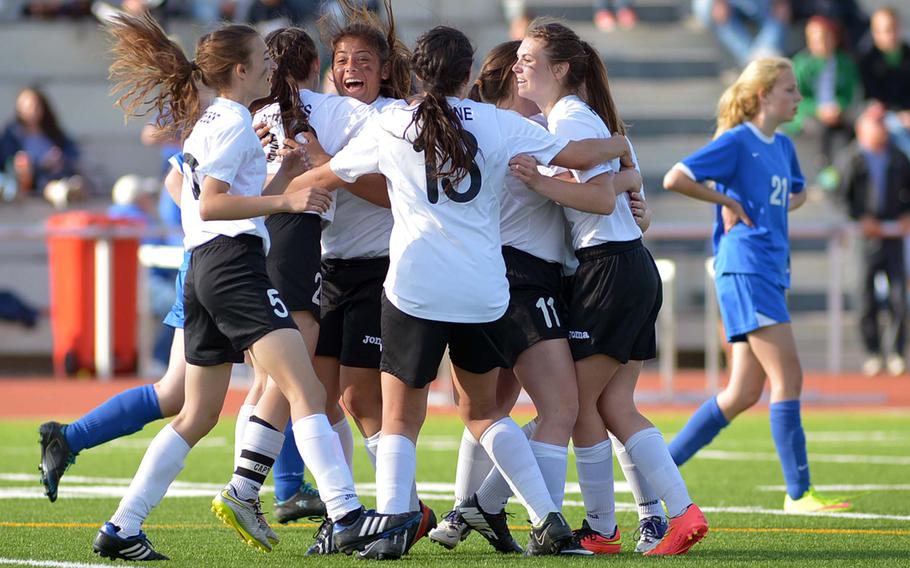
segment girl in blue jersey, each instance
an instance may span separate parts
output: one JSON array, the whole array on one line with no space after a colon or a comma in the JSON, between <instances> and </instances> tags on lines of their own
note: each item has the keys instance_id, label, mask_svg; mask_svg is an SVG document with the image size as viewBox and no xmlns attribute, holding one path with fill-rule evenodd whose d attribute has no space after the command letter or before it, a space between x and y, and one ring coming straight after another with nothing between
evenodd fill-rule
<instances>
[{"instance_id":1,"label":"girl in blue jersey","mask_svg":"<svg viewBox=\"0 0 910 568\"><path fill-rule=\"evenodd\" d=\"M772 434L780 459L787 488L785 511L828 511L849 509L850 503L820 497L811 487L805 440L800 414L802 373L786 303L786 290L790 284L788 226L788 212L805 203L804 180L792 141L775 130L793 118L801 98L790 61L782 58L762 58L751 63L719 100L717 130L713 141L675 166L664 177L664 188L717 205L714 235L716 289L727 338L732 345L732 369L729 383L721 393L703 404L669 446L675 462L681 466L734 418L759 400L767 376L771 383L770 414Z\"/></svg>"}]
</instances>

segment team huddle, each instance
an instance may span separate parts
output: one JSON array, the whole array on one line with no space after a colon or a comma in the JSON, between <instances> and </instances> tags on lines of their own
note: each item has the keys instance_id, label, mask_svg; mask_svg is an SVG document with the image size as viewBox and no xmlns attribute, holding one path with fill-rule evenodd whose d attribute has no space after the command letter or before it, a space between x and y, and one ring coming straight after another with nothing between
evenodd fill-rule
<instances>
[{"instance_id":1,"label":"team huddle","mask_svg":"<svg viewBox=\"0 0 910 568\"><path fill-rule=\"evenodd\" d=\"M667 189L717 204L717 285L725 330L734 347L731 385L702 406L668 448L659 430L638 411L632 398L643 361L656 357L655 324L662 298L660 275L641 237L651 223L640 172L598 53L565 24L541 18L532 23L525 39L495 46L473 82L474 51L468 38L455 28L437 27L423 34L410 51L397 39L389 0L386 21L342 1L346 20L323 29L337 95L312 91L320 72L317 45L303 29L283 28L263 38L251 27L228 24L202 37L191 61L150 17L119 16L109 29L115 45L111 73L127 115L156 112L165 131L186 135L164 184L182 210L186 254L177 281L177 303L164 322L176 328L169 371L161 381L119 394L73 423L41 425L41 478L51 502L56 499L60 480L79 452L139 430L149 421L175 416L152 441L120 505L94 539L93 551L109 559L162 560L141 527L182 469L186 455L217 423L234 363L250 361L256 378L237 419L233 473L211 504L213 512L251 547L270 552L279 539L262 514L259 491L271 471L279 523L319 516L323 522L307 554L353 553L368 559L399 559L423 536L452 550L474 530L500 552L534 555L614 555L622 549L614 502L614 451L639 506L639 535L635 550L646 555L684 554L708 533L708 522L689 494L678 467L755 401L744 395L770 380L772 430L787 484L785 510L845 510L850 503L818 496L810 484L799 406L801 377L784 296L789 283L787 213L806 199L793 144L775 128L793 117L799 97L789 60L771 57L753 62L720 102L716 140L675 166L663 180ZM458 412L465 425L457 462L454 507L440 519L421 501L416 486L416 444L426 414L428 390L448 349ZM376 474L376 510L362 506L352 478L353 435L348 415L359 430ZM561 514L571 439L586 515L574 531ZM504 507L513 494L525 506L533 527L524 547L512 539ZM521 427L508 416L524 388L537 409L537 418ZM303 481L304 464L317 487ZM203 88L216 94L206 107Z\"/></svg>"}]
</instances>

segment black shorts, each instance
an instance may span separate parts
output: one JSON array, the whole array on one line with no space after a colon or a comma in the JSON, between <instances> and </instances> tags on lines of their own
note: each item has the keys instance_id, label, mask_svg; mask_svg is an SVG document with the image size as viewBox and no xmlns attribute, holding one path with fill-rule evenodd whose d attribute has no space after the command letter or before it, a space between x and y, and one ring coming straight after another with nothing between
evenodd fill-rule
<instances>
[{"instance_id":1,"label":"black shorts","mask_svg":"<svg viewBox=\"0 0 910 568\"><path fill-rule=\"evenodd\" d=\"M397 377L410 387L423 388L434 380L447 345L452 364L469 372L479 374L501 367L511 367L514 359L510 353L507 340L510 323L508 312L496 321L484 323L459 323L434 321L411 316L397 308L382 294L382 336L384 340L380 369Z\"/></svg>"},{"instance_id":2,"label":"black shorts","mask_svg":"<svg viewBox=\"0 0 910 568\"><path fill-rule=\"evenodd\" d=\"M656 344L655 325L662 302L662 285L658 270L650 253L639 240L607 243L575 251L580 263L575 275L569 312L569 340L573 358L577 361L592 355L607 355L623 363L633 360L646 360L656 357Z\"/></svg>"},{"instance_id":3,"label":"black shorts","mask_svg":"<svg viewBox=\"0 0 910 568\"><path fill-rule=\"evenodd\" d=\"M320 243L322 219L316 214L302 214L280 213L271 215L266 220L266 226L270 235L271 245L267 260L268 275L274 285L279 291L288 309L293 312L308 311L319 321L320 313L320 294L322 286L322 276L320 271L321 249Z\"/></svg>"},{"instance_id":4,"label":"black shorts","mask_svg":"<svg viewBox=\"0 0 910 568\"><path fill-rule=\"evenodd\" d=\"M381 300L383 283L389 268L389 257L342 259L326 259L322 264L323 281L321 322L315 355L336 358L343 366L379 369L382 350L381 329Z\"/></svg>"},{"instance_id":5,"label":"black shorts","mask_svg":"<svg viewBox=\"0 0 910 568\"><path fill-rule=\"evenodd\" d=\"M568 337L567 319L568 311L562 299L562 275L561 264L549 262L512 247L502 247L510 289L510 319L513 323L509 338L511 352L516 356L539 341L553 339L564 339Z\"/></svg>"},{"instance_id":6,"label":"black shorts","mask_svg":"<svg viewBox=\"0 0 910 568\"><path fill-rule=\"evenodd\" d=\"M184 286L185 338L185 358L188 363L199 366L212 366L224 363L243 363L243 352L259 339L275 330L284 328L297 329L288 309L269 280L266 269L266 262L261 238L246 234L235 237L219 236L193 250Z\"/></svg>"}]
</instances>

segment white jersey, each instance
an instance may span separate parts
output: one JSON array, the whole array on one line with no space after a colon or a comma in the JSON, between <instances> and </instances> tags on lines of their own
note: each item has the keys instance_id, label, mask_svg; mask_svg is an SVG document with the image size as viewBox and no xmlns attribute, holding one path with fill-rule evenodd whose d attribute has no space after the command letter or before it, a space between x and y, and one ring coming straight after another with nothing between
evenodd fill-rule
<instances>
[{"instance_id":1,"label":"white jersey","mask_svg":"<svg viewBox=\"0 0 910 568\"><path fill-rule=\"evenodd\" d=\"M303 110L323 149L330 155L337 153L363 126L373 113L370 107L353 98L319 93L301 88L300 94ZM274 135L270 144L260 149L266 154L269 175L277 173L281 161L277 151L282 148L286 137L278 103L274 103L258 110L253 119L255 123L262 122L270 126L270 133ZM332 222L335 209L335 200L333 194L333 203L326 213L306 212L321 215L325 221ZM297 139L301 143L305 139L301 134Z\"/></svg>"},{"instance_id":2,"label":"white jersey","mask_svg":"<svg viewBox=\"0 0 910 568\"><path fill-rule=\"evenodd\" d=\"M386 296L395 307L412 316L437 321L464 323L493 322L505 313L510 298L501 249L500 224L500 198L510 157L523 152L532 156L547 165L568 143L512 112L497 110L494 106L450 97L448 101L458 115L467 133L468 145L479 147L469 174L454 187L447 179L435 179L433 159L427 164L424 152L413 149L414 128L411 124L415 107L390 108L380 114L343 150L330 161L331 169L342 179L350 182L365 174L382 173L387 178L394 221L390 243L390 267L384 286Z\"/></svg>"},{"instance_id":3,"label":"white jersey","mask_svg":"<svg viewBox=\"0 0 910 568\"><path fill-rule=\"evenodd\" d=\"M202 221L199 212L199 197L204 177L210 177L226 183L230 186L228 194L238 196L261 196L266 176L266 163L260 142L252 127L251 116L247 108L239 103L219 97L204 112L183 145L183 184L181 194L181 211L184 234L184 248L188 251L221 235L234 236L245 234L260 236L263 240L265 252L269 250L269 236L262 217L238 220Z\"/></svg>"},{"instance_id":4,"label":"white jersey","mask_svg":"<svg viewBox=\"0 0 910 568\"><path fill-rule=\"evenodd\" d=\"M502 196L501 227L502 242L503 246L510 246L549 262L563 262L565 222L562 208L552 200L533 191L517 178L510 173L505 177L505 190ZM546 119L541 113L529 119L546 129Z\"/></svg>"},{"instance_id":5,"label":"white jersey","mask_svg":"<svg viewBox=\"0 0 910 568\"><path fill-rule=\"evenodd\" d=\"M630 241L641 237L642 233L632 214L629 196L625 193L616 197L616 204L614 212L608 216L580 211L566 207L564 213L569 225L574 250L610 242ZM585 102L575 95L569 95L559 100L547 117L550 132L574 140L597 138L606 139L613 135L600 118ZM578 182L585 182L601 174L612 171L620 171L618 158L592 169L583 171L571 170L572 174Z\"/></svg>"},{"instance_id":6,"label":"white jersey","mask_svg":"<svg viewBox=\"0 0 910 568\"><path fill-rule=\"evenodd\" d=\"M393 220L391 210L375 205L349 192L342 187L335 191L335 215L333 221L322 231L322 258L369 258L386 257L389 253L389 242ZM369 106L377 113L390 106L406 106L405 102L397 99L379 97Z\"/></svg>"}]
</instances>

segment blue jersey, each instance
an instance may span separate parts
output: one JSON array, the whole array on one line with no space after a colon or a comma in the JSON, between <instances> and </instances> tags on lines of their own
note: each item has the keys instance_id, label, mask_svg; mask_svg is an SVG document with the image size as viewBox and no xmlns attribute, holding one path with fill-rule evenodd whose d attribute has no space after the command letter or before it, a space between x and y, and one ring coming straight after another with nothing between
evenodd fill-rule
<instances>
[{"instance_id":1,"label":"blue jersey","mask_svg":"<svg viewBox=\"0 0 910 568\"><path fill-rule=\"evenodd\" d=\"M740 222L725 235L720 206L716 207L714 235L715 270L717 274L748 273L762 275L788 289L790 281L788 224L789 194L804 191L804 180L792 141L778 132L772 139L766 136L750 123L744 123L730 130L682 161L683 168L697 182L712 180L716 183L716 189L738 201L754 224L751 228Z\"/></svg>"}]
</instances>

